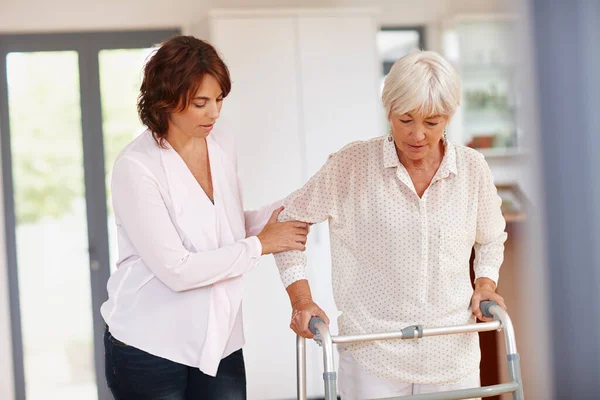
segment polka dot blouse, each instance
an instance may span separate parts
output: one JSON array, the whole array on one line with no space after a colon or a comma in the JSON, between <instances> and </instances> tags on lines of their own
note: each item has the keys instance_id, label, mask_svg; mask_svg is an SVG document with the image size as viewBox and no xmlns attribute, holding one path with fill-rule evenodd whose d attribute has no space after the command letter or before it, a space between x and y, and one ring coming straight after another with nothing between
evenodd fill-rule
<instances>
[{"instance_id":1,"label":"polka dot blouse","mask_svg":"<svg viewBox=\"0 0 600 400\"><path fill-rule=\"evenodd\" d=\"M326 164L301 188L286 199L280 220L298 220L315 223L328 220L331 242L333 292L337 307L342 313L338 322L341 335L396 331L414 324L422 324L427 327L458 325L475 322L470 310L472 291L469 269L471 249L475 249L474 267L476 278L487 277L497 282L506 238L505 223L500 208L501 200L497 194L489 167L481 154L472 149L447 143L443 160L430 185L420 199L408 174L398 158L393 141L380 137L368 141L351 143L330 157ZM410 340L384 341L350 344L347 348L362 367L381 378L421 384L446 384L460 381L478 372L480 357L477 334L461 334ZM304 252L290 251L275 255L282 281L286 287L296 281L305 279L306 258Z\"/></svg>"}]
</instances>

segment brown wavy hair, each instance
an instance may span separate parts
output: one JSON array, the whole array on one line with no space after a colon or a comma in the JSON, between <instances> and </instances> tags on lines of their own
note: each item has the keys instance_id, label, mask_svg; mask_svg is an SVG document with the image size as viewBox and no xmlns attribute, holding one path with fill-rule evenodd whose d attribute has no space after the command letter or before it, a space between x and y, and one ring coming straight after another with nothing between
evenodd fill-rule
<instances>
[{"instance_id":1,"label":"brown wavy hair","mask_svg":"<svg viewBox=\"0 0 600 400\"><path fill-rule=\"evenodd\" d=\"M164 146L164 139L167 133L171 113L185 110L195 95L204 77L208 74L214 77L218 81L224 98L228 95L231 89L231 83L229 70L213 46L206 42L191 36L175 36L162 43L146 64L137 104L138 114L142 123L147 126L159 146Z\"/></svg>"}]
</instances>

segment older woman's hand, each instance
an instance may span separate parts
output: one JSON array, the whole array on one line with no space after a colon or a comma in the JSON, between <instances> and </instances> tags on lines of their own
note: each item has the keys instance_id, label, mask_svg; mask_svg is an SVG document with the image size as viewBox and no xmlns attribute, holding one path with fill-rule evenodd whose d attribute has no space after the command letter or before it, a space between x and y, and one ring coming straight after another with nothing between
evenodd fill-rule
<instances>
[{"instance_id":1,"label":"older woman's hand","mask_svg":"<svg viewBox=\"0 0 600 400\"><path fill-rule=\"evenodd\" d=\"M323 319L327 325L329 323L329 319L325 313L317 304L310 300L311 301L302 302L294 305L291 320L290 327L296 334L309 339L313 338L314 334L309 330L309 322L312 317L319 317Z\"/></svg>"},{"instance_id":2,"label":"older woman's hand","mask_svg":"<svg viewBox=\"0 0 600 400\"><path fill-rule=\"evenodd\" d=\"M494 301L498 303L503 309L507 309L503 298L496 293L496 285L491 279L485 278L480 278L476 280L474 293L471 300L472 313L480 320L485 322L489 322L493 321L493 318L484 317L480 309L480 303L487 300Z\"/></svg>"}]
</instances>

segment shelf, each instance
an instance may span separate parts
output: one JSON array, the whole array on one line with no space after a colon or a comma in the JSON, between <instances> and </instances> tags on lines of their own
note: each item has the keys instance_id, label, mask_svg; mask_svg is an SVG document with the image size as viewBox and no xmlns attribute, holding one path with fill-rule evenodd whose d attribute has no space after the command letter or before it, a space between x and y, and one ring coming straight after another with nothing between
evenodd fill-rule
<instances>
[{"instance_id":1,"label":"shelf","mask_svg":"<svg viewBox=\"0 0 600 400\"><path fill-rule=\"evenodd\" d=\"M459 68L462 73L484 73L488 72L499 73L513 73L516 69L516 65L506 64L462 64Z\"/></svg>"},{"instance_id":2,"label":"shelf","mask_svg":"<svg viewBox=\"0 0 600 400\"><path fill-rule=\"evenodd\" d=\"M516 108L511 108L506 109L484 108L466 108L462 111L466 117L478 119L486 118L499 119L513 119L516 112Z\"/></svg>"},{"instance_id":3,"label":"shelf","mask_svg":"<svg viewBox=\"0 0 600 400\"><path fill-rule=\"evenodd\" d=\"M493 148L488 148L474 149L483 154L485 158L500 158L519 157L526 156L529 152L521 148L507 148L495 147L497 148L491 147Z\"/></svg>"},{"instance_id":4,"label":"shelf","mask_svg":"<svg viewBox=\"0 0 600 400\"><path fill-rule=\"evenodd\" d=\"M511 213L506 213L502 215L507 223L526 221L526 214L522 212L521 213L517 213L509 212Z\"/></svg>"}]
</instances>

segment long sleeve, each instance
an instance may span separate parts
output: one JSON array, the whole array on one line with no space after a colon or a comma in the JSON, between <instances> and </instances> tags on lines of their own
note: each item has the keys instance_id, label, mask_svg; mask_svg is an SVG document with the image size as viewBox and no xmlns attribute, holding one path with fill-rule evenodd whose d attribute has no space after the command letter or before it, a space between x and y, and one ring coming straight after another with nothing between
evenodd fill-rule
<instances>
[{"instance_id":1,"label":"long sleeve","mask_svg":"<svg viewBox=\"0 0 600 400\"><path fill-rule=\"evenodd\" d=\"M279 217L279 221L285 221L296 220L311 223L320 223L334 216L336 211L338 190L340 185L339 176L336 170L336 156L332 155L323 167L300 189L290 195L284 202L284 209ZM306 257L304 252L296 250L278 253L274 255L285 288L299 280L306 279Z\"/></svg>"},{"instance_id":2,"label":"long sleeve","mask_svg":"<svg viewBox=\"0 0 600 400\"><path fill-rule=\"evenodd\" d=\"M140 257L156 277L171 289L178 292L210 285L216 282L242 275L258 263L262 250L260 241L254 236L214 250L194 253L186 249L172 221L159 189L158 184L151 172L133 158L121 158L115 165L112 178L112 186L113 206L118 224L124 231Z\"/></svg>"},{"instance_id":3,"label":"long sleeve","mask_svg":"<svg viewBox=\"0 0 600 400\"><path fill-rule=\"evenodd\" d=\"M258 235L263 229L270 218L273 212L283 204L283 200L279 200L274 203L267 205L255 210L248 210L244 211L245 222L246 230L247 237L254 236Z\"/></svg>"},{"instance_id":4,"label":"long sleeve","mask_svg":"<svg viewBox=\"0 0 600 400\"><path fill-rule=\"evenodd\" d=\"M482 157L482 171L480 177L477 222L476 229L474 270L476 279L483 277L491 279L497 284L499 276L499 270L503 261L504 247L504 243L508 237L505 231L506 223L501 211L501 199L498 195L489 166Z\"/></svg>"}]
</instances>

